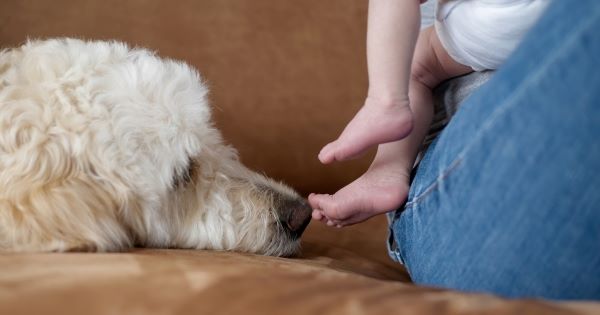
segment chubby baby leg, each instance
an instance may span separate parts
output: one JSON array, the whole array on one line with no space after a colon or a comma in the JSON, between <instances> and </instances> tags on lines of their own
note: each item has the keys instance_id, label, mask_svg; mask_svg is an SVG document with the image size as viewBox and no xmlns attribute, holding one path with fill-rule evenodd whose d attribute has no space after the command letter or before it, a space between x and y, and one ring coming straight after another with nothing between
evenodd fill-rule
<instances>
[{"instance_id":1,"label":"chubby baby leg","mask_svg":"<svg viewBox=\"0 0 600 315\"><path fill-rule=\"evenodd\" d=\"M431 96L431 90L443 81L472 72L473 69L457 62L451 57L443 46L436 32L435 28L432 26L423 30L420 35L416 48L411 70L410 93L411 107L416 106L432 106L431 97L426 97L425 101L420 99L423 93L413 89L414 86L425 86L428 90L427 96Z\"/></svg>"}]
</instances>

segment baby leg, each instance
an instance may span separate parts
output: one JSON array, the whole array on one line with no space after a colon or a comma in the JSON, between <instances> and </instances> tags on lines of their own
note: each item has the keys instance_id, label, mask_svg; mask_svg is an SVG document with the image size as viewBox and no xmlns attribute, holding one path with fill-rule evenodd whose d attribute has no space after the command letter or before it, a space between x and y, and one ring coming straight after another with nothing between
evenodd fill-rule
<instances>
[{"instance_id":1,"label":"baby leg","mask_svg":"<svg viewBox=\"0 0 600 315\"><path fill-rule=\"evenodd\" d=\"M373 0L369 2L367 34L367 59L369 79L369 89L368 96L363 106L342 132L338 139L325 146L319 154L319 160L324 164L348 159L358 156L367 149L375 145L394 141L404 138L410 133L413 127L413 116L408 103L408 88L410 68L419 27L419 2L414 0L410 1L377 1Z\"/></svg>"},{"instance_id":2,"label":"baby leg","mask_svg":"<svg viewBox=\"0 0 600 315\"><path fill-rule=\"evenodd\" d=\"M440 42L433 28L429 28L421 32L417 44L413 61L409 89L410 105L414 114L415 124L414 129L410 135L402 140L380 145L376 156L372 164L366 173L333 195L319 194L311 194L309 200L313 208L313 218L326 222L330 225L343 226L357 223L365 220L375 215L394 210L402 204L407 197L410 172L421 145L428 131L433 114L432 97L432 89L446 79L471 72L471 68L457 63L446 52Z\"/></svg>"}]
</instances>

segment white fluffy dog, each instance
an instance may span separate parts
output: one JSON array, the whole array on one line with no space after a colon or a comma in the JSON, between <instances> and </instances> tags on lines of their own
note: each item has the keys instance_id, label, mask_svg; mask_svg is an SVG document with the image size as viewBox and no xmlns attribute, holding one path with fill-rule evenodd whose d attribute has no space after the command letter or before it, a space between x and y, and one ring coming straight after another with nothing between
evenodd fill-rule
<instances>
[{"instance_id":1,"label":"white fluffy dog","mask_svg":"<svg viewBox=\"0 0 600 315\"><path fill-rule=\"evenodd\" d=\"M54 39L42 41L30 41L21 47L0 51L0 249L7 251L67 251L78 250L119 251L133 246L232 250L273 255L291 255L297 250L300 235L310 220L310 208L300 196L288 187L250 171L239 162L235 151L222 143L221 135L212 125L206 98L207 90L196 71L183 63L161 59L144 49L131 49L119 42L88 42L72 39Z\"/></svg>"}]
</instances>

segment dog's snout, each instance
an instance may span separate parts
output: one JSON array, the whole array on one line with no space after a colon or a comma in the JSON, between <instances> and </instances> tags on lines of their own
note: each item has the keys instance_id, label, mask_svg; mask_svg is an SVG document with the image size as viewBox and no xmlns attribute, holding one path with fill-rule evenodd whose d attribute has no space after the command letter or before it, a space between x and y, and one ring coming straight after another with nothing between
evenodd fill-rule
<instances>
[{"instance_id":1,"label":"dog's snout","mask_svg":"<svg viewBox=\"0 0 600 315\"><path fill-rule=\"evenodd\" d=\"M309 223L311 218L312 208L304 199L298 198L296 199L285 199L281 201L278 211L279 213L279 220L284 228L285 228L292 238L296 239L300 237Z\"/></svg>"}]
</instances>

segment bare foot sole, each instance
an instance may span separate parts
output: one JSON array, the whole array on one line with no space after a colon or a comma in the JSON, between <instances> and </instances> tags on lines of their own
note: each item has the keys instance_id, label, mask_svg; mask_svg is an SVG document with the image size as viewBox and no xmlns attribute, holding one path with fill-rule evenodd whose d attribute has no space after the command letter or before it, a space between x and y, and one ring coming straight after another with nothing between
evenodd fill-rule
<instances>
[{"instance_id":1,"label":"bare foot sole","mask_svg":"<svg viewBox=\"0 0 600 315\"><path fill-rule=\"evenodd\" d=\"M319 159L323 164L328 164L334 161L342 161L358 157L369 148L375 145L399 140L409 135L413 127L413 114L407 102L400 104L396 103L389 105L381 104L375 101L366 100L365 104L347 126L338 139L326 145L319 154Z\"/></svg>"},{"instance_id":2,"label":"bare foot sole","mask_svg":"<svg viewBox=\"0 0 600 315\"><path fill-rule=\"evenodd\" d=\"M376 215L388 212L397 209L406 199L408 192L408 176L404 175L390 175L394 173L387 172L388 167L384 166L377 170L370 170L350 184L337 192L333 195L321 194L310 194L309 201L314 210L313 213L313 219L321 221L330 226L335 226L340 227L355 224L366 220Z\"/></svg>"}]
</instances>

